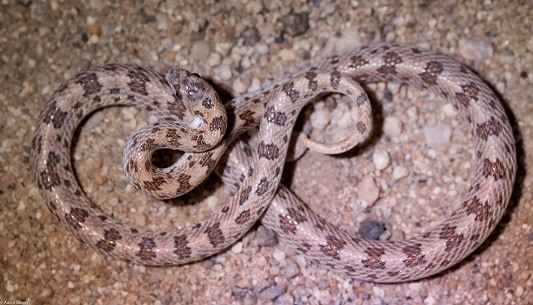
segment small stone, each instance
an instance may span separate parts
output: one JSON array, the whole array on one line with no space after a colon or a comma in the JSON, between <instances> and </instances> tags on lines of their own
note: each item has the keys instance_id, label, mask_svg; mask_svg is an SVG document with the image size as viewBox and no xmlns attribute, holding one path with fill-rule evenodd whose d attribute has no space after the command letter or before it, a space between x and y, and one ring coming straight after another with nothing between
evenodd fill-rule
<instances>
[{"instance_id":1,"label":"small stone","mask_svg":"<svg viewBox=\"0 0 533 305\"><path fill-rule=\"evenodd\" d=\"M406 167L402 166L396 166L395 168L394 166L392 173L392 177L397 180L399 180L405 177L409 174L409 171Z\"/></svg>"},{"instance_id":2,"label":"small stone","mask_svg":"<svg viewBox=\"0 0 533 305\"><path fill-rule=\"evenodd\" d=\"M424 304L430 305L434 305L436 302L436 301L433 296L429 296L424 299Z\"/></svg>"},{"instance_id":3,"label":"small stone","mask_svg":"<svg viewBox=\"0 0 533 305\"><path fill-rule=\"evenodd\" d=\"M280 57L281 61L286 62L293 61L296 59L296 55L295 54L292 50L287 49L283 49L279 51L278 56Z\"/></svg>"},{"instance_id":4,"label":"small stone","mask_svg":"<svg viewBox=\"0 0 533 305\"><path fill-rule=\"evenodd\" d=\"M233 87L236 92L242 93L246 91L250 83L250 81L249 79L245 79L237 78L233 83L232 87Z\"/></svg>"},{"instance_id":5,"label":"small stone","mask_svg":"<svg viewBox=\"0 0 533 305\"><path fill-rule=\"evenodd\" d=\"M9 282L5 285L6 292L7 290L9 293L13 293L16 289L16 287L12 284Z\"/></svg>"},{"instance_id":6,"label":"small stone","mask_svg":"<svg viewBox=\"0 0 533 305\"><path fill-rule=\"evenodd\" d=\"M291 261L288 264L285 268L282 268L281 273L282 271L282 275L285 279L289 279L292 278L300 273L300 269L299 269L297 264Z\"/></svg>"},{"instance_id":7,"label":"small stone","mask_svg":"<svg viewBox=\"0 0 533 305\"><path fill-rule=\"evenodd\" d=\"M17 211L24 211L26 209L26 205L24 201L20 201L18 205L17 206Z\"/></svg>"},{"instance_id":8,"label":"small stone","mask_svg":"<svg viewBox=\"0 0 533 305\"><path fill-rule=\"evenodd\" d=\"M464 58L472 61L481 60L490 61L492 58L494 53L494 49L492 45L488 39L484 38L473 38L468 40L462 38L459 42L458 49L459 54Z\"/></svg>"},{"instance_id":9,"label":"small stone","mask_svg":"<svg viewBox=\"0 0 533 305\"><path fill-rule=\"evenodd\" d=\"M295 261L299 268L304 269L307 267L308 263L306 258L302 255L298 255L294 257L294 261Z\"/></svg>"},{"instance_id":10,"label":"small stone","mask_svg":"<svg viewBox=\"0 0 533 305\"><path fill-rule=\"evenodd\" d=\"M378 240L382 234L386 231L386 227L384 223L373 220L366 220L361 223L361 225L359 231L360 236L365 239L370 240Z\"/></svg>"},{"instance_id":11,"label":"small stone","mask_svg":"<svg viewBox=\"0 0 533 305\"><path fill-rule=\"evenodd\" d=\"M262 247L264 246L271 247L277 244L278 242L277 238L274 232L271 230L262 225L260 225L257 229L255 233L255 242L256 242L258 246Z\"/></svg>"},{"instance_id":12,"label":"small stone","mask_svg":"<svg viewBox=\"0 0 533 305\"><path fill-rule=\"evenodd\" d=\"M384 121L383 128L384 133L388 136L392 138L397 136L402 132L402 128L403 126L401 121L396 117L386 117Z\"/></svg>"},{"instance_id":13,"label":"small stone","mask_svg":"<svg viewBox=\"0 0 533 305\"><path fill-rule=\"evenodd\" d=\"M447 143L450 139L451 135L451 128L447 125L443 124L439 124L434 126L427 126L423 127L424 134L427 145L431 148L435 148Z\"/></svg>"},{"instance_id":14,"label":"small stone","mask_svg":"<svg viewBox=\"0 0 533 305\"><path fill-rule=\"evenodd\" d=\"M377 170L382 170L388 167L390 163L390 158L386 150L380 149L376 149L373 154L372 157L373 162Z\"/></svg>"},{"instance_id":15,"label":"small stone","mask_svg":"<svg viewBox=\"0 0 533 305\"><path fill-rule=\"evenodd\" d=\"M261 37L259 32L257 28L254 26L248 28L242 32L241 37L243 40L243 45L248 46L249 46L253 45L259 41Z\"/></svg>"},{"instance_id":16,"label":"small stone","mask_svg":"<svg viewBox=\"0 0 533 305\"><path fill-rule=\"evenodd\" d=\"M376 202L376 201L379 197L380 190L379 189L376 185L373 178L370 176L365 176L359 183L357 186L357 194L360 200L364 200L365 201L370 205L371 205Z\"/></svg>"},{"instance_id":17,"label":"small stone","mask_svg":"<svg viewBox=\"0 0 533 305\"><path fill-rule=\"evenodd\" d=\"M412 121L415 121L418 117L418 110L416 106L411 106L413 107L408 108L406 112L409 117Z\"/></svg>"},{"instance_id":18,"label":"small stone","mask_svg":"<svg viewBox=\"0 0 533 305\"><path fill-rule=\"evenodd\" d=\"M213 52L209 55L209 56L207 61L210 67L211 66L216 66L220 64L221 62L221 56L219 53Z\"/></svg>"},{"instance_id":19,"label":"small stone","mask_svg":"<svg viewBox=\"0 0 533 305\"><path fill-rule=\"evenodd\" d=\"M242 242L238 242L236 243L232 246L231 251L234 253L241 253L243 248L243 246Z\"/></svg>"},{"instance_id":20,"label":"small stone","mask_svg":"<svg viewBox=\"0 0 533 305\"><path fill-rule=\"evenodd\" d=\"M218 198L215 196L209 196L206 200L207 205L210 210L214 210L218 204Z\"/></svg>"},{"instance_id":21,"label":"small stone","mask_svg":"<svg viewBox=\"0 0 533 305\"><path fill-rule=\"evenodd\" d=\"M237 287L233 287L235 288L232 288L232 296L238 298L243 298L247 296L251 296L254 295L253 291L252 291L249 289Z\"/></svg>"},{"instance_id":22,"label":"small stone","mask_svg":"<svg viewBox=\"0 0 533 305\"><path fill-rule=\"evenodd\" d=\"M223 64L221 65L215 69L215 72L218 77L223 80L230 80L232 76L232 74L231 70L228 65Z\"/></svg>"},{"instance_id":23,"label":"small stone","mask_svg":"<svg viewBox=\"0 0 533 305\"><path fill-rule=\"evenodd\" d=\"M285 293L285 287L279 285L275 285L266 288L259 293L259 298L265 300L273 300L278 297L284 293Z\"/></svg>"},{"instance_id":24,"label":"small stone","mask_svg":"<svg viewBox=\"0 0 533 305\"><path fill-rule=\"evenodd\" d=\"M315 109L316 110L312 112L310 116L310 122L313 129L318 130L324 130L329 123L331 119L331 113L323 108L319 108L317 103Z\"/></svg>"},{"instance_id":25,"label":"small stone","mask_svg":"<svg viewBox=\"0 0 533 305\"><path fill-rule=\"evenodd\" d=\"M444 114L448 117L453 117L457 116L458 112L456 108L450 103L447 103L441 108Z\"/></svg>"},{"instance_id":26,"label":"small stone","mask_svg":"<svg viewBox=\"0 0 533 305\"><path fill-rule=\"evenodd\" d=\"M272 255L276 261L279 261L277 262L284 260L285 258L286 257L284 252L276 249L273 253Z\"/></svg>"},{"instance_id":27,"label":"small stone","mask_svg":"<svg viewBox=\"0 0 533 305\"><path fill-rule=\"evenodd\" d=\"M98 24L92 24L94 25L90 25L87 31L88 36L101 36L102 32L102 26Z\"/></svg>"},{"instance_id":28,"label":"small stone","mask_svg":"<svg viewBox=\"0 0 533 305\"><path fill-rule=\"evenodd\" d=\"M263 42L259 42L255 44L255 50L259 55L263 55L267 54L268 50L269 50L268 45Z\"/></svg>"},{"instance_id":29,"label":"small stone","mask_svg":"<svg viewBox=\"0 0 533 305\"><path fill-rule=\"evenodd\" d=\"M191 58L197 61L204 61L208 58L211 51L208 43L204 41L199 41L195 43L194 44L191 49Z\"/></svg>"},{"instance_id":30,"label":"small stone","mask_svg":"<svg viewBox=\"0 0 533 305\"><path fill-rule=\"evenodd\" d=\"M138 11L138 15L140 18L140 23L142 24L146 24L154 22L157 19L152 15L150 15L145 12L144 8L142 8Z\"/></svg>"},{"instance_id":31,"label":"small stone","mask_svg":"<svg viewBox=\"0 0 533 305\"><path fill-rule=\"evenodd\" d=\"M301 13L290 13L283 16L280 19L284 28L281 30L291 36L297 36L303 34L308 31L309 27L309 15L305 11Z\"/></svg>"},{"instance_id":32,"label":"small stone","mask_svg":"<svg viewBox=\"0 0 533 305\"><path fill-rule=\"evenodd\" d=\"M274 277L278 275L279 275L280 270L278 266L274 265L269 268L269 275Z\"/></svg>"}]
</instances>

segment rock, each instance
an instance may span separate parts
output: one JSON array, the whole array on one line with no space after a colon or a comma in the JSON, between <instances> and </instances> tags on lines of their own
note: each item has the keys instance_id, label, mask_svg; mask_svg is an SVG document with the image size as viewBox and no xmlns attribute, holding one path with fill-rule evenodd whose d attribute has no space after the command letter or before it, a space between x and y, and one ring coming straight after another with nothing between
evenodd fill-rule
<instances>
[{"instance_id":1,"label":"rock","mask_svg":"<svg viewBox=\"0 0 533 305\"><path fill-rule=\"evenodd\" d=\"M380 190L379 189L376 185L373 178L370 176L365 176L359 183L357 186L357 194L359 199L362 200L366 201L369 205L371 205L376 202L376 201L379 197Z\"/></svg>"},{"instance_id":2,"label":"rock","mask_svg":"<svg viewBox=\"0 0 533 305\"><path fill-rule=\"evenodd\" d=\"M451 133L451 128L447 125L443 124L439 124L434 126L427 126L423 127L424 134L427 145L431 148L435 148L443 145L450 141Z\"/></svg>"}]
</instances>

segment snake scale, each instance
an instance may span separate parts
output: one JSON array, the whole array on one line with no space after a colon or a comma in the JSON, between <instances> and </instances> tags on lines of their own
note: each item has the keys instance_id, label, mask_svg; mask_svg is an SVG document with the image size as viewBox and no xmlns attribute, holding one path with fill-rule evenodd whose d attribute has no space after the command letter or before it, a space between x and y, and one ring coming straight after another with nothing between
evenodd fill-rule
<instances>
[{"instance_id":1,"label":"snake scale","mask_svg":"<svg viewBox=\"0 0 533 305\"><path fill-rule=\"evenodd\" d=\"M33 171L42 196L51 212L78 239L111 256L145 265L175 265L197 261L221 251L236 242L261 217L262 223L314 261L353 278L376 282L400 282L418 279L440 272L461 261L482 243L494 229L504 213L511 195L516 171L515 143L508 118L495 93L472 71L452 58L413 46L386 43L360 47L327 59L271 86L242 95L222 105L211 86L197 75L176 67L164 76L150 70L136 66L114 64L88 70L61 85L42 111L33 140ZM352 137L337 145L314 143L320 150L334 152L346 151L365 138L372 126L368 98L358 83L397 82L432 91L451 102L468 124L475 146L473 171L467 193L454 204L455 210L440 225L410 239L399 241L374 241L351 235L339 230L314 213L284 186L279 184L292 128L301 108L318 95L329 92L337 92L348 96L352 101L357 124ZM136 106L158 116L160 120L143 128L130 138L123 158L125 171L135 188L155 198L171 198L185 193L197 186L218 165L222 179L232 188L232 197L213 216L188 228L167 232L155 232L129 227L106 215L86 197L78 183L72 166L71 151L73 134L83 118L100 108L113 105ZM151 163L152 154L163 147L184 151L183 157L168 168L158 168ZM256 144L250 148L239 139L240 135L258 126L259 130Z\"/></svg>"}]
</instances>

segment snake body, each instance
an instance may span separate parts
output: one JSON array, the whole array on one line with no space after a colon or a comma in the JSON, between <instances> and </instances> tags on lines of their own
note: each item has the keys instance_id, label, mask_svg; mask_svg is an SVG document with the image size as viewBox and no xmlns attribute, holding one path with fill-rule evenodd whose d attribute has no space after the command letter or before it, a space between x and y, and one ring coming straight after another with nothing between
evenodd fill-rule
<instances>
[{"instance_id":1,"label":"snake body","mask_svg":"<svg viewBox=\"0 0 533 305\"><path fill-rule=\"evenodd\" d=\"M139 66L113 65L88 70L63 84L53 95L41 114L33 142L33 169L40 191L50 210L78 239L111 256L146 265L176 265L199 260L223 250L239 239L262 216L262 223L314 261L354 278L377 282L399 282L423 278L446 269L462 260L479 246L494 229L504 212L510 198L516 171L516 157L514 139L508 119L496 95L483 81L465 66L449 57L412 46L389 44L379 44L357 48L330 58L271 86L238 97L223 106L212 88L197 75L175 68L164 76ZM354 136L334 150L345 151L363 139L372 127L368 99L358 83L369 83L382 81L402 83L430 90L450 101L468 123L475 145L475 164L469 189L449 217L436 227L411 239L400 241L373 241L350 235L336 228L314 213L279 182L293 125L301 108L316 96L326 92L339 92L351 98L358 117ZM125 171L136 188L153 197L166 198L178 196L197 186L219 164L222 179L232 188L234 194L213 217L190 227L169 232L154 232L129 227L104 214L85 196L76 179L71 162L72 135L82 119L97 109L112 105L127 105L139 107L159 116L160 122L147 126L136 133L129 141L124 156ZM163 169L153 166L150 161L153 152L162 148L169 148L187 151L174 165ZM259 126L257 145L250 148L239 141L239 135ZM327 146L314 143L326 150Z\"/></svg>"}]
</instances>

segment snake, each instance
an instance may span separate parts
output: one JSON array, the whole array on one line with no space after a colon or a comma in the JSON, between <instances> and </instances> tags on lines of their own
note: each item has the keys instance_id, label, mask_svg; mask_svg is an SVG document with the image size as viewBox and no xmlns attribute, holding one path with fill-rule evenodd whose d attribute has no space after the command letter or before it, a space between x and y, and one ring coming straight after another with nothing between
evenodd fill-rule
<instances>
[{"instance_id":1,"label":"snake","mask_svg":"<svg viewBox=\"0 0 533 305\"><path fill-rule=\"evenodd\" d=\"M484 242L502 218L510 199L516 173L516 151L511 125L498 96L476 73L452 57L411 45L381 43L363 46L335 55L290 76L282 81L239 96L223 104L210 84L198 75L181 68L173 68L163 75L149 69L133 65L113 64L92 68L63 83L53 94L41 112L32 143L32 170L44 202L58 221L79 240L112 257L149 266L181 265L201 260L220 252L238 241L258 220L310 260L350 278L374 282L400 282L411 281L437 274L462 261ZM339 93L349 97L356 124L353 133L346 140L333 144L324 144L307 139L307 146L326 153L345 152L365 140L373 126L369 100L361 84L391 82L431 91L453 105L467 124L474 143L474 164L467 192L454 203L454 211L437 226L406 240L370 240L338 229L312 210L280 182L293 126L302 107L324 94ZM158 117L158 121L141 128L129 139L123 157L123 165L126 175L136 189L149 196L162 199L177 197L195 188L215 169L231 190L231 195L213 215L188 227L165 231L156 231L131 227L106 214L87 198L77 180L71 158L74 133L85 117L102 108L115 105L135 106ZM180 150L184 153L174 164L160 169L152 163L153 154L160 149ZM241 135L258 128L257 139L250 145L243 142Z\"/></svg>"}]
</instances>

